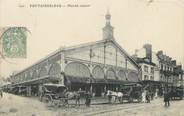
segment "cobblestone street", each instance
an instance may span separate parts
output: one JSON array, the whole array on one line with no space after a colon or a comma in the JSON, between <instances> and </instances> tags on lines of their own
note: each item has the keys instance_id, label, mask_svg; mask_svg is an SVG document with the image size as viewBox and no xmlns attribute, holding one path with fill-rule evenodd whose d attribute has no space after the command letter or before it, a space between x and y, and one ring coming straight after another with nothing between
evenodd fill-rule
<instances>
[{"instance_id":1,"label":"cobblestone street","mask_svg":"<svg viewBox=\"0 0 184 116\"><path fill-rule=\"evenodd\" d=\"M162 98L152 101L151 104L147 103L133 103L127 104L129 103L121 104L97 104L98 99L95 103L94 100L91 102L93 103L90 108L86 108L85 104L80 106L81 107L73 107L75 106L71 104L69 108L63 107L55 108L52 106L48 106L47 104L39 102L37 99L24 97L17 96L9 94L4 94L4 96L0 101L0 115L3 116L18 116L22 115L31 116L70 116L72 115L79 116L83 115L88 116L96 115L105 116L111 116L109 115L118 116L122 115L125 116L175 116L184 116L184 111L180 109L182 108L180 107L184 107L184 101L172 101L170 107L166 108L163 105L163 100ZM102 100L98 100L101 101L102 103Z\"/></svg>"}]
</instances>

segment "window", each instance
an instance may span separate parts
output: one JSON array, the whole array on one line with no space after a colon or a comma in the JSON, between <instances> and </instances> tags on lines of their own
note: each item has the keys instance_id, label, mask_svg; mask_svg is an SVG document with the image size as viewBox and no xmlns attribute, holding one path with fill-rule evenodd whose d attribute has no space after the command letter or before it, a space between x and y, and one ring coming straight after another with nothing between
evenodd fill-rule
<instances>
[{"instance_id":1,"label":"window","mask_svg":"<svg viewBox=\"0 0 184 116\"><path fill-rule=\"evenodd\" d=\"M165 76L161 75L161 80L164 81L165 81Z\"/></svg>"},{"instance_id":2,"label":"window","mask_svg":"<svg viewBox=\"0 0 184 116\"><path fill-rule=\"evenodd\" d=\"M151 72L153 75L154 71L154 67L151 67Z\"/></svg>"},{"instance_id":3,"label":"window","mask_svg":"<svg viewBox=\"0 0 184 116\"><path fill-rule=\"evenodd\" d=\"M154 77L152 76L150 76L150 80L154 80Z\"/></svg>"},{"instance_id":4,"label":"window","mask_svg":"<svg viewBox=\"0 0 184 116\"><path fill-rule=\"evenodd\" d=\"M148 75L144 75L144 80L148 80Z\"/></svg>"},{"instance_id":5,"label":"window","mask_svg":"<svg viewBox=\"0 0 184 116\"><path fill-rule=\"evenodd\" d=\"M144 66L144 71L147 72L148 72L148 66Z\"/></svg>"},{"instance_id":6,"label":"window","mask_svg":"<svg viewBox=\"0 0 184 116\"><path fill-rule=\"evenodd\" d=\"M166 78L168 79L167 82L170 82L170 79L172 78L168 77Z\"/></svg>"},{"instance_id":7,"label":"window","mask_svg":"<svg viewBox=\"0 0 184 116\"><path fill-rule=\"evenodd\" d=\"M173 82L173 77L170 77L170 81Z\"/></svg>"}]
</instances>

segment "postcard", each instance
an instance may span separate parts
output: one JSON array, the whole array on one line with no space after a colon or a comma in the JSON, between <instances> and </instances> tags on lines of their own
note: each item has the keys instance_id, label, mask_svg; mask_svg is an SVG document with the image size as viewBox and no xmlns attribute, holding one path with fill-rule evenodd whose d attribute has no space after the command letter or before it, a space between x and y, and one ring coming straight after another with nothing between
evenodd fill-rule
<instances>
[{"instance_id":1,"label":"postcard","mask_svg":"<svg viewBox=\"0 0 184 116\"><path fill-rule=\"evenodd\" d=\"M107 116L111 115L116 116L122 115L127 116L184 116L184 112L181 107L184 107L184 81L183 77L184 69L184 0L0 0L0 116L7 116L82 116Z\"/></svg>"}]
</instances>

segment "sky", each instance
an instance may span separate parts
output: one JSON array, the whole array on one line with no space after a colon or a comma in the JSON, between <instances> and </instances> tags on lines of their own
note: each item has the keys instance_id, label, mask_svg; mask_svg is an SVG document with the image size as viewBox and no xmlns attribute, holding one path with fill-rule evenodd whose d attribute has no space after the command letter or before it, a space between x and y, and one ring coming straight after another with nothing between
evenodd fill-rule
<instances>
[{"instance_id":1,"label":"sky","mask_svg":"<svg viewBox=\"0 0 184 116\"><path fill-rule=\"evenodd\" d=\"M146 43L152 44L153 51L163 50L163 53L177 60L178 64L182 63L184 66L184 2L181 0L154 0L149 5L147 0L75 0L5 0L0 0L0 28L6 27L19 26L27 27L29 31L27 39L27 58L6 58L6 61L2 60L0 62L0 74L5 77L7 77L14 71L18 71L23 69L34 63L40 59L43 58L57 49L64 46L70 46L103 39L102 38L102 29L105 24L105 20L104 16L109 8L109 10L112 18L111 23L114 27L114 34L115 40L131 55L135 53L135 49L140 49ZM73 7L51 8L30 8L30 4L55 4L67 5L86 5L89 7Z\"/></svg>"}]
</instances>

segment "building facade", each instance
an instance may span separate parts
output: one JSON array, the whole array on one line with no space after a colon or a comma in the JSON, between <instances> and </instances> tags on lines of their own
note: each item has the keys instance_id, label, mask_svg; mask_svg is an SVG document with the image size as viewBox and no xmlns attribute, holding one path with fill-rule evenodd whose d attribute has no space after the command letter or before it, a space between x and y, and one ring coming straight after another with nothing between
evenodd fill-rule
<instances>
[{"instance_id":1,"label":"building facade","mask_svg":"<svg viewBox=\"0 0 184 116\"><path fill-rule=\"evenodd\" d=\"M113 90L117 90L119 86L125 83L132 82L138 82L140 77L139 76L139 67L137 63L128 54L115 40L113 33L113 28L110 22L111 16L108 12L105 17L106 21L105 27L103 29L103 39L99 41L87 43L75 46L68 47L59 49L53 53L27 68L11 76L12 83L15 87L21 85L27 86L31 92L35 87L38 93L38 89L41 84L50 82L63 84L73 91L80 89L88 91L89 90L99 96L108 89Z\"/></svg>"},{"instance_id":2,"label":"building facade","mask_svg":"<svg viewBox=\"0 0 184 116\"><path fill-rule=\"evenodd\" d=\"M153 90L159 89L161 96L163 91L172 86L177 86L178 82L179 76L181 76L181 71L176 71L182 69L177 67L179 66L176 64L176 60L172 60L172 58L168 56L163 54L163 51L159 51L156 53L152 51L152 45L148 44L146 44L140 49L135 51L135 55L132 57L136 58L137 63L141 66L141 71L142 81L145 85L149 85L151 88L155 88Z\"/></svg>"},{"instance_id":3,"label":"building facade","mask_svg":"<svg viewBox=\"0 0 184 116\"><path fill-rule=\"evenodd\" d=\"M144 89L146 89L150 91L151 92L155 93L157 88L159 88L159 83L160 85L158 77L159 75L158 64L157 66L158 62L155 62L157 57L156 58L154 53L153 55L152 49L152 45L148 44L146 44L140 49L135 51L135 55L133 55L133 57L136 61L141 67L141 82L143 85Z\"/></svg>"},{"instance_id":4,"label":"building facade","mask_svg":"<svg viewBox=\"0 0 184 116\"><path fill-rule=\"evenodd\" d=\"M136 61L141 67L141 78L142 76L141 80L143 81L150 80L154 81L156 80L155 78L155 74L154 74L155 72L156 64L152 62L152 46L150 44L146 44L142 47L144 48L139 51L140 50L136 50L136 52L134 56L133 56Z\"/></svg>"},{"instance_id":5,"label":"building facade","mask_svg":"<svg viewBox=\"0 0 184 116\"><path fill-rule=\"evenodd\" d=\"M174 79L174 85L179 87L179 86L183 87L184 83L184 78L183 74L184 72L182 68L182 65L177 65L174 69L174 73L177 78Z\"/></svg>"}]
</instances>

